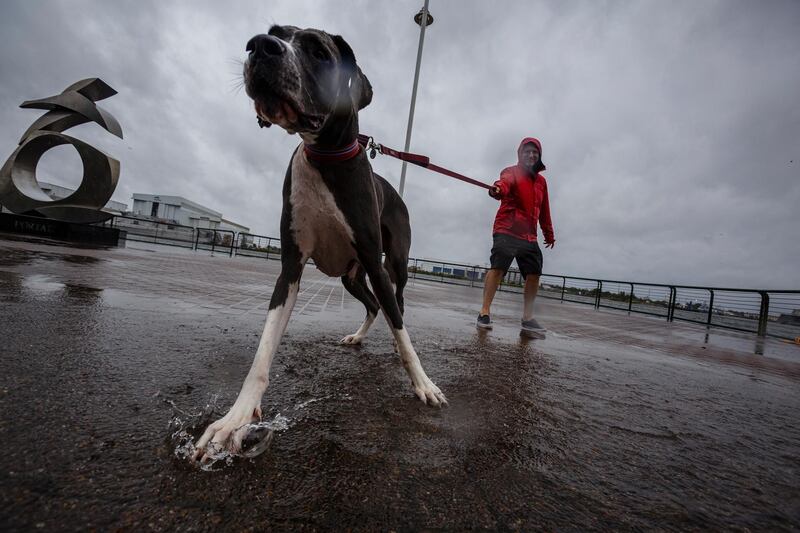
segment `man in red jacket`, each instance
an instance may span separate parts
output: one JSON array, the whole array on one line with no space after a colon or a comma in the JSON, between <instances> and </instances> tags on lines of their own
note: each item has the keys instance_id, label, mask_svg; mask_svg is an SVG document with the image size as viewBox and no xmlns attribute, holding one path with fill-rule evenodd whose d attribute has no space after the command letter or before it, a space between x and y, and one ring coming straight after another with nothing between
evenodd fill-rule
<instances>
[{"instance_id":1,"label":"man in red jacket","mask_svg":"<svg viewBox=\"0 0 800 533\"><path fill-rule=\"evenodd\" d=\"M545 246L552 249L555 241L549 206L547 182L540 172L546 168L541 159L542 148L539 140L529 137L522 140L518 149L518 164L502 170L500 178L489 192L490 196L501 201L493 226L493 247L491 251L491 268L485 277L483 304L477 320L477 327L491 330L490 307L500 282L515 258L522 275L525 279L523 312L521 325L523 331L542 336L545 330L533 317L533 304L538 290L543 260L541 251L537 243L537 220L541 225Z\"/></svg>"}]
</instances>

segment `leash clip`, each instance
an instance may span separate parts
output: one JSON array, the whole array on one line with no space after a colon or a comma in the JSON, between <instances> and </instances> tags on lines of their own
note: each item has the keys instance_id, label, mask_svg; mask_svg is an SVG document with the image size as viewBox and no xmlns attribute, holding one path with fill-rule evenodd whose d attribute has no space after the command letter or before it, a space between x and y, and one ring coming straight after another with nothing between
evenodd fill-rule
<instances>
[{"instance_id":1,"label":"leash clip","mask_svg":"<svg viewBox=\"0 0 800 533\"><path fill-rule=\"evenodd\" d=\"M383 154L383 147L379 144L375 142L373 137L362 134L358 134L358 142L362 145L364 149L369 155L370 159L374 159L379 151Z\"/></svg>"},{"instance_id":2,"label":"leash clip","mask_svg":"<svg viewBox=\"0 0 800 533\"><path fill-rule=\"evenodd\" d=\"M380 148L380 145L376 143L372 137L368 137L367 147L369 151L369 155L370 159L375 159L376 155Z\"/></svg>"}]
</instances>

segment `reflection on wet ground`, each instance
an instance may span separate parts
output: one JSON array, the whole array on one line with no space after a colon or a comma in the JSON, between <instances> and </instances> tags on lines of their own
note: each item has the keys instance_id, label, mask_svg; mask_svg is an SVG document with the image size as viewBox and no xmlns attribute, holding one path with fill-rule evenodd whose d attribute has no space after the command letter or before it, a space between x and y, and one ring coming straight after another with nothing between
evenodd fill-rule
<instances>
[{"instance_id":1,"label":"reflection on wet ground","mask_svg":"<svg viewBox=\"0 0 800 533\"><path fill-rule=\"evenodd\" d=\"M307 269L296 310L274 364L263 419L273 423L273 437L264 453L204 472L179 457L175 430L200 431L191 424L222 413L234 401L257 344L278 264L257 260L124 250L93 251L0 241L0 353L5 367L0 382L0 438L3 442L0 520L4 530L120 529L471 530L791 530L800 527L799 416L800 357L796 347L767 339L756 357L753 337L691 327L573 305L541 303L539 315L550 331L543 341L518 336L518 295L501 295L494 312L495 330L476 333L473 323L479 290L413 283L407 293L407 317L410 331L427 371L449 397L449 409L429 409L414 398L383 321L377 322L362 348L340 346L336 341L359 326L364 310L337 283Z\"/></svg>"}]
</instances>

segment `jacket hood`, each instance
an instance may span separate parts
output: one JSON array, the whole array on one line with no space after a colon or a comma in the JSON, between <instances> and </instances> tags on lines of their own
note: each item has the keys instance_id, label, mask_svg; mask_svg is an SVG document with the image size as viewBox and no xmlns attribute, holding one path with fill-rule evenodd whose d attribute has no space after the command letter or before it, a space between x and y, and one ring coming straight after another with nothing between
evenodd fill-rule
<instances>
[{"instance_id":1,"label":"jacket hood","mask_svg":"<svg viewBox=\"0 0 800 533\"><path fill-rule=\"evenodd\" d=\"M546 166L544 164L542 160L542 148L541 143L538 139L531 137L525 137L519 145L517 153L518 155L518 165L521 161L521 154L523 147L527 144L531 143L535 145L538 149L540 154L539 160L533 170L534 174L546 170Z\"/></svg>"}]
</instances>

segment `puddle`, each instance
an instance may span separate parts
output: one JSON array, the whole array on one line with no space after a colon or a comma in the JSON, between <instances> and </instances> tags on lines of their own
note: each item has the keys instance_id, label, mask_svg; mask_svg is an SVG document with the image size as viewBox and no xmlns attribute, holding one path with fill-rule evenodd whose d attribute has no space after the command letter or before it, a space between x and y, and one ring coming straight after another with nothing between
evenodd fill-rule
<instances>
[{"instance_id":1,"label":"puddle","mask_svg":"<svg viewBox=\"0 0 800 533\"><path fill-rule=\"evenodd\" d=\"M37 274L23 277L21 284L23 288L36 294L47 293L51 293L63 290L66 284L54 280L51 276Z\"/></svg>"}]
</instances>

